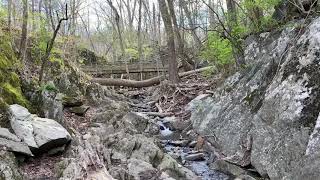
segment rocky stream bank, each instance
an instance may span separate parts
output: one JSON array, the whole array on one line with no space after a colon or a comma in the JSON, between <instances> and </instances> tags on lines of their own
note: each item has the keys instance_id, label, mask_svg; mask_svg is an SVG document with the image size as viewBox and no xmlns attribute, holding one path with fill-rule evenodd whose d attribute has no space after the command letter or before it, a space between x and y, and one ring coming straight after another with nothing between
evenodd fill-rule
<instances>
[{"instance_id":1,"label":"rocky stream bank","mask_svg":"<svg viewBox=\"0 0 320 180\"><path fill-rule=\"evenodd\" d=\"M139 179L167 180L174 179L189 180L204 179L233 179L312 180L319 179L320 141L319 135L320 87L320 18L298 20L280 30L252 35L245 40L245 68L226 79L217 76L210 81L202 80L198 75L186 77L180 85L171 85L166 83L147 89L117 89L116 92L112 89L92 83L80 73L74 70L62 73L52 82L56 90L46 89L40 91L24 90L30 102L38 107L37 115L28 112L32 110L18 105L8 106L6 114L2 114L1 119L7 119L7 124L0 129L0 178L5 179L60 179L64 180L75 179L118 179L122 180Z\"/></svg>"}]
</instances>

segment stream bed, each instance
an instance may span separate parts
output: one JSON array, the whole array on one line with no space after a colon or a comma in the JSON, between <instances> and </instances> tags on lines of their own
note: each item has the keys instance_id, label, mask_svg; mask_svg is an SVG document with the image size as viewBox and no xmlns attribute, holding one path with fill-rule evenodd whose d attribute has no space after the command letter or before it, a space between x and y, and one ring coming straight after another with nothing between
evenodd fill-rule
<instances>
[{"instance_id":1,"label":"stream bed","mask_svg":"<svg viewBox=\"0 0 320 180\"><path fill-rule=\"evenodd\" d=\"M188 137L182 137L182 134L172 131L161 122L159 122L162 136L166 136L165 140L161 140L161 144L163 148L164 152L168 154L175 159L185 167L191 170L198 176L203 180L229 180L230 178L229 176L221 172L214 170L209 167L209 162L212 161L209 153L202 150L197 150L196 143L198 142L190 140Z\"/></svg>"}]
</instances>

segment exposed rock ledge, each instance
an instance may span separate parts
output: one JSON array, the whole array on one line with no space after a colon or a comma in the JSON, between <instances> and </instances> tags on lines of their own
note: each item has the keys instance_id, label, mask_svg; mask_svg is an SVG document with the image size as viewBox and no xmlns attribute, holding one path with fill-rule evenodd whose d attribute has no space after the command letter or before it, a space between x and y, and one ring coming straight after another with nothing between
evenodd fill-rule
<instances>
[{"instance_id":1,"label":"exposed rock ledge","mask_svg":"<svg viewBox=\"0 0 320 180\"><path fill-rule=\"evenodd\" d=\"M318 118L320 107L320 17L303 26L289 27L281 31L251 36L246 40L245 59L247 67L244 72L238 73L226 80L223 86L217 89L213 96L202 96L191 102L189 108L192 112L193 127L214 146L216 153L220 154L220 159L242 167L247 167L251 164L261 176L273 179L317 179L320 175L319 163L320 145L320 137L319 130L320 118ZM303 19L300 24L304 23Z\"/></svg>"}]
</instances>

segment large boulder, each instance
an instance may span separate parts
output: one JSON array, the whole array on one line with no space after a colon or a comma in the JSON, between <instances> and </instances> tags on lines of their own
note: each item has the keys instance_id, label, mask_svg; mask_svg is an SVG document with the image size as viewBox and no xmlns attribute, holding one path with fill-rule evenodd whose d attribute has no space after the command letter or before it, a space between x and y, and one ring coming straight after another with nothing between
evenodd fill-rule
<instances>
[{"instance_id":1,"label":"large boulder","mask_svg":"<svg viewBox=\"0 0 320 180\"><path fill-rule=\"evenodd\" d=\"M207 139L215 148L221 159L242 167L254 166L260 175L274 179L282 179L290 177L300 169L304 169L301 165L313 159L316 165L320 159L313 158L319 151L319 128L316 124L320 108L320 79L320 57L319 52L320 48L320 18L312 20L311 24L305 27L295 26L284 29L280 31L251 36L247 38L245 52L246 69L227 79L223 85L216 90L212 97L204 96L197 98L189 104L189 108L192 112L191 120L196 131ZM305 172L304 179L311 179L316 175L320 176L320 172L315 172L308 177Z\"/></svg>"},{"instance_id":2,"label":"large boulder","mask_svg":"<svg viewBox=\"0 0 320 180\"><path fill-rule=\"evenodd\" d=\"M14 153L18 153L29 156L33 156L27 144L21 141L22 140L15 135L9 132L9 130L4 128L0 128L0 146L9 151L16 152Z\"/></svg>"},{"instance_id":3,"label":"large boulder","mask_svg":"<svg viewBox=\"0 0 320 180\"><path fill-rule=\"evenodd\" d=\"M63 94L55 92L55 91L44 90L41 94L41 103L42 103L40 108L45 118L53 119L61 123L63 122L63 106L62 102Z\"/></svg>"},{"instance_id":4,"label":"large boulder","mask_svg":"<svg viewBox=\"0 0 320 180\"><path fill-rule=\"evenodd\" d=\"M32 151L37 153L40 152L44 152L48 151L53 148L59 147L69 143L71 141L71 137L67 130L54 120L45 118L40 118L35 115L29 113L27 109L19 105L14 104L9 107L10 120L11 126L16 135L20 138L30 147Z\"/></svg>"}]
</instances>

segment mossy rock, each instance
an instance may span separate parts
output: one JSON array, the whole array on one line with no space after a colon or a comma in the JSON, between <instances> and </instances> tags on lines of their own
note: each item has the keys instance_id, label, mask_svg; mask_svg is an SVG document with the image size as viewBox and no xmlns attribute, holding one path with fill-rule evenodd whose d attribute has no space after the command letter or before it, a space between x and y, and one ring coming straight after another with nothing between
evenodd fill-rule
<instances>
[{"instance_id":1,"label":"mossy rock","mask_svg":"<svg viewBox=\"0 0 320 180\"><path fill-rule=\"evenodd\" d=\"M9 83L5 83L0 85L1 90L0 93L1 96L7 104L19 104L25 107L27 107L29 106L29 102L26 99L22 94L20 87L14 87Z\"/></svg>"},{"instance_id":2,"label":"mossy rock","mask_svg":"<svg viewBox=\"0 0 320 180\"><path fill-rule=\"evenodd\" d=\"M81 97L75 97L65 96L62 98L62 102L65 107L69 107L82 106L83 104L83 98Z\"/></svg>"},{"instance_id":3,"label":"mossy rock","mask_svg":"<svg viewBox=\"0 0 320 180\"><path fill-rule=\"evenodd\" d=\"M21 89L20 79L18 74L17 73L22 66L21 62L17 59L15 52L12 47L11 43L12 39L6 32L0 34L0 110L5 111L7 107L7 105L14 104L19 104L23 106L28 107L30 106L30 104L26 98L24 96Z\"/></svg>"}]
</instances>

